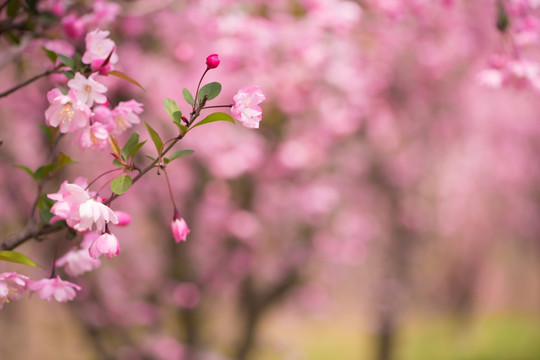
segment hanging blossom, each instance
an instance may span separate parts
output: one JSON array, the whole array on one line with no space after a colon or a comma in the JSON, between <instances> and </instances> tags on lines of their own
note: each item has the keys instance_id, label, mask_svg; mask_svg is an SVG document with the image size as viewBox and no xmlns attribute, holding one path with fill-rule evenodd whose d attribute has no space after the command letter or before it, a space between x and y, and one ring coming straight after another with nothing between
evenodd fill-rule
<instances>
[{"instance_id":1,"label":"hanging blossom","mask_svg":"<svg viewBox=\"0 0 540 360\"><path fill-rule=\"evenodd\" d=\"M64 267L64 271L69 275L75 277L87 272L91 271L101 265L101 260L92 258L89 254L89 249L92 243L99 237L99 233L95 232L90 232L85 234L82 242L79 247L76 247L70 250L55 262L56 266L60 267Z\"/></svg>"},{"instance_id":2,"label":"hanging blossom","mask_svg":"<svg viewBox=\"0 0 540 360\"><path fill-rule=\"evenodd\" d=\"M180 217L177 211L175 210L171 224L171 231L175 240L176 243L179 243L181 241L186 241L187 236L190 232L190 229L189 229L187 224L184 219Z\"/></svg>"},{"instance_id":3,"label":"hanging blossom","mask_svg":"<svg viewBox=\"0 0 540 360\"><path fill-rule=\"evenodd\" d=\"M46 195L51 199L57 202L52 206L51 211L56 217L52 220L64 219L69 226L78 231L86 231L91 229L94 224L98 231L104 232L106 224L110 223L114 224L118 224L118 219L114 211L93 197L82 187L76 184L64 182L61 186L59 192Z\"/></svg>"},{"instance_id":4,"label":"hanging blossom","mask_svg":"<svg viewBox=\"0 0 540 360\"><path fill-rule=\"evenodd\" d=\"M49 301L53 298L59 302L64 302L72 300L76 297L76 290L80 292L81 287L73 283L67 281L61 280L59 276L56 276L56 278L46 278L36 281L30 281L28 284L28 288L31 292L31 294L38 292L39 297L45 300Z\"/></svg>"},{"instance_id":5,"label":"hanging blossom","mask_svg":"<svg viewBox=\"0 0 540 360\"><path fill-rule=\"evenodd\" d=\"M78 100L84 103L90 107L94 104L94 102L101 104L105 103L107 100L106 96L103 94L107 91L107 87L100 83L95 80L96 73L92 74L87 78L80 73L76 73L73 79L69 80L67 84L70 88L75 90Z\"/></svg>"},{"instance_id":6,"label":"hanging blossom","mask_svg":"<svg viewBox=\"0 0 540 360\"><path fill-rule=\"evenodd\" d=\"M99 150L105 150L109 144L109 131L106 125L104 125L98 122L94 122L91 126L85 128L78 133L73 139L73 143L78 142L82 149Z\"/></svg>"},{"instance_id":7,"label":"hanging blossom","mask_svg":"<svg viewBox=\"0 0 540 360\"><path fill-rule=\"evenodd\" d=\"M90 246L88 250L89 256L94 259L98 259L101 255L105 255L107 258L111 258L120 254L121 250L120 249L117 237L106 230L102 235L96 238Z\"/></svg>"},{"instance_id":8,"label":"hanging blossom","mask_svg":"<svg viewBox=\"0 0 540 360\"><path fill-rule=\"evenodd\" d=\"M140 124L140 119L138 114L142 113L143 109L143 104L139 103L134 100L130 100L125 102L119 102L116 108L112 110L111 114L114 120L115 129L115 133L120 133L124 131L129 128L131 128L133 124Z\"/></svg>"},{"instance_id":9,"label":"hanging blossom","mask_svg":"<svg viewBox=\"0 0 540 360\"><path fill-rule=\"evenodd\" d=\"M233 118L242 123L243 126L247 128L259 128L259 123L262 119L262 110L259 104L265 100L265 96L259 87L255 86L241 88L233 98L233 104L231 111Z\"/></svg>"},{"instance_id":10,"label":"hanging blossom","mask_svg":"<svg viewBox=\"0 0 540 360\"><path fill-rule=\"evenodd\" d=\"M27 287L28 277L18 274L15 272L8 272L0 274L0 309L2 309L4 304L10 302L10 300L19 300L22 296Z\"/></svg>"},{"instance_id":11,"label":"hanging blossom","mask_svg":"<svg viewBox=\"0 0 540 360\"><path fill-rule=\"evenodd\" d=\"M45 112L46 124L53 127L59 127L60 132L63 133L73 132L87 126L92 113L89 107L78 99L77 94L75 89L70 89L67 95L63 95L59 89L56 88L51 90L46 94L50 105Z\"/></svg>"}]
</instances>

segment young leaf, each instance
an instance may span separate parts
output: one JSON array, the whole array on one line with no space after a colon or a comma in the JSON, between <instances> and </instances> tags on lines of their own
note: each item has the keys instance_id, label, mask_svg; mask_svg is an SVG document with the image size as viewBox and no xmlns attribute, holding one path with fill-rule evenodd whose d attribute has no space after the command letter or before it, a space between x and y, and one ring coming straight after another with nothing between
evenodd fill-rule
<instances>
[{"instance_id":1,"label":"young leaf","mask_svg":"<svg viewBox=\"0 0 540 360\"><path fill-rule=\"evenodd\" d=\"M182 120L182 112L180 111L176 111L172 114L173 122L179 124L180 124Z\"/></svg>"},{"instance_id":2,"label":"young leaf","mask_svg":"<svg viewBox=\"0 0 540 360\"><path fill-rule=\"evenodd\" d=\"M168 161L171 161L180 157L186 156L191 154L195 151L190 149L186 149L184 150L176 151L168 157Z\"/></svg>"},{"instance_id":3,"label":"young leaf","mask_svg":"<svg viewBox=\"0 0 540 360\"><path fill-rule=\"evenodd\" d=\"M115 158L112 163L115 166L120 167L124 167L124 164L117 159Z\"/></svg>"},{"instance_id":4,"label":"young leaf","mask_svg":"<svg viewBox=\"0 0 540 360\"><path fill-rule=\"evenodd\" d=\"M225 121L230 122L234 124L234 121L232 117L228 114L221 112L218 112L211 114L206 117L202 120L195 124L192 128L194 128L198 126L218 121Z\"/></svg>"},{"instance_id":5,"label":"young leaf","mask_svg":"<svg viewBox=\"0 0 540 360\"><path fill-rule=\"evenodd\" d=\"M73 79L74 77L74 72L72 71L63 71L62 74L63 74L69 79Z\"/></svg>"},{"instance_id":6,"label":"young leaf","mask_svg":"<svg viewBox=\"0 0 540 360\"><path fill-rule=\"evenodd\" d=\"M168 114L172 116L173 113L177 111L180 111L179 107L175 101L169 98L167 98L163 101L163 105Z\"/></svg>"},{"instance_id":7,"label":"young leaf","mask_svg":"<svg viewBox=\"0 0 540 360\"><path fill-rule=\"evenodd\" d=\"M56 160L55 167L54 171L55 170L59 170L68 165L76 162L62 152L60 152Z\"/></svg>"},{"instance_id":8,"label":"young leaf","mask_svg":"<svg viewBox=\"0 0 540 360\"><path fill-rule=\"evenodd\" d=\"M130 137L124 146L121 152L121 156L123 160L127 160L132 148L139 142L139 134L135 131Z\"/></svg>"},{"instance_id":9,"label":"young leaf","mask_svg":"<svg viewBox=\"0 0 540 360\"><path fill-rule=\"evenodd\" d=\"M145 121L145 125L150 136L155 145L156 148L158 152L158 154L161 153L161 152L163 148L163 143L157 132L146 122Z\"/></svg>"},{"instance_id":10,"label":"young leaf","mask_svg":"<svg viewBox=\"0 0 540 360\"><path fill-rule=\"evenodd\" d=\"M46 53L47 57L51 60L53 64L57 62L56 61L58 58L58 54L54 52L43 47L42 46L42 50Z\"/></svg>"},{"instance_id":11,"label":"young leaf","mask_svg":"<svg viewBox=\"0 0 540 360\"><path fill-rule=\"evenodd\" d=\"M140 88L144 91L146 91L138 82L127 75L119 71L113 70L114 71L109 71L108 74L115 76L116 76L132 83Z\"/></svg>"},{"instance_id":12,"label":"young leaf","mask_svg":"<svg viewBox=\"0 0 540 360\"><path fill-rule=\"evenodd\" d=\"M198 99L201 100L207 95L207 100L211 100L218 96L221 91L222 87L220 83L216 82L211 82L211 83L204 85L200 90L198 95Z\"/></svg>"},{"instance_id":13,"label":"young leaf","mask_svg":"<svg viewBox=\"0 0 540 360\"><path fill-rule=\"evenodd\" d=\"M113 192L118 195L122 195L123 194L129 189L132 184L132 180L130 176L126 175L124 175L117 178L112 181L110 187Z\"/></svg>"},{"instance_id":14,"label":"young leaf","mask_svg":"<svg viewBox=\"0 0 540 360\"><path fill-rule=\"evenodd\" d=\"M42 209L39 211L39 215L43 223L47 223L48 224L54 215L50 212L50 209Z\"/></svg>"},{"instance_id":15,"label":"young leaf","mask_svg":"<svg viewBox=\"0 0 540 360\"><path fill-rule=\"evenodd\" d=\"M36 180L41 180L45 178L48 174L56 168L56 164L55 163L51 163L40 167L37 169L34 176Z\"/></svg>"},{"instance_id":16,"label":"young leaf","mask_svg":"<svg viewBox=\"0 0 540 360\"><path fill-rule=\"evenodd\" d=\"M28 167L21 165L15 165L16 168L19 168L23 170L27 173L33 178L36 179L34 172L29 169Z\"/></svg>"},{"instance_id":17,"label":"young leaf","mask_svg":"<svg viewBox=\"0 0 540 360\"><path fill-rule=\"evenodd\" d=\"M182 93L184 98L188 104L193 105L194 103L194 99L192 95L188 89L187 88L183 88Z\"/></svg>"},{"instance_id":18,"label":"young leaf","mask_svg":"<svg viewBox=\"0 0 540 360\"><path fill-rule=\"evenodd\" d=\"M31 260L25 255L14 251L0 251L0 261L7 261L9 262L22 264L43 268L43 267L37 264Z\"/></svg>"},{"instance_id":19,"label":"young leaf","mask_svg":"<svg viewBox=\"0 0 540 360\"><path fill-rule=\"evenodd\" d=\"M144 141L139 143L133 146L129 154L130 157L133 158L134 158L136 154L139 150L146 142L146 140Z\"/></svg>"},{"instance_id":20,"label":"young leaf","mask_svg":"<svg viewBox=\"0 0 540 360\"><path fill-rule=\"evenodd\" d=\"M109 138L108 138L111 148L116 155L120 156L121 154L121 149L118 141L113 135L109 135Z\"/></svg>"},{"instance_id":21,"label":"young leaf","mask_svg":"<svg viewBox=\"0 0 540 360\"><path fill-rule=\"evenodd\" d=\"M145 158L146 157L151 160L154 161L157 159L152 156L148 154L145 154Z\"/></svg>"},{"instance_id":22,"label":"young leaf","mask_svg":"<svg viewBox=\"0 0 540 360\"><path fill-rule=\"evenodd\" d=\"M175 124L179 129L182 135L184 135L187 131L188 130L187 126L183 125L180 123L175 122Z\"/></svg>"},{"instance_id":23,"label":"young leaf","mask_svg":"<svg viewBox=\"0 0 540 360\"><path fill-rule=\"evenodd\" d=\"M57 54L63 64L72 69L76 68L75 67L75 61L71 58L61 54Z\"/></svg>"}]
</instances>

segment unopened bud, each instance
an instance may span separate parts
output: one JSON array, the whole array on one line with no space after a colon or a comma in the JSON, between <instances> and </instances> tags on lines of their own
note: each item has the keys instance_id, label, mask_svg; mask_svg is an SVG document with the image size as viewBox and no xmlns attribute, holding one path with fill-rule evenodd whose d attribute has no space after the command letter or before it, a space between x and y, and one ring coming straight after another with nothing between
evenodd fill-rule
<instances>
[{"instance_id":1,"label":"unopened bud","mask_svg":"<svg viewBox=\"0 0 540 360\"><path fill-rule=\"evenodd\" d=\"M218 67L220 63L220 61L218 57L218 54L210 54L206 59L206 64L209 69L213 69Z\"/></svg>"}]
</instances>

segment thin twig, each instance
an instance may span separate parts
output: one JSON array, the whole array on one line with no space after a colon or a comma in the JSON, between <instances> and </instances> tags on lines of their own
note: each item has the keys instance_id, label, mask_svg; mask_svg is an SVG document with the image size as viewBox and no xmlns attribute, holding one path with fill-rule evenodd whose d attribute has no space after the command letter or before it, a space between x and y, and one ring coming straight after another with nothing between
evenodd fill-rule
<instances>
[{"instance_id":1,"label":"thin twig","mask_svg":"<svg viewBox=\"0 0 540 360\"><path fill-rule=\"evenodd\" d=\"M0 93L0 98L5 97L18 90L24 87L41 78L49 75L55 73L59 73L59 67L56 67L53 69L48 70L29 79L17 85L12 88Z\"/></svg>"}]
</instances>

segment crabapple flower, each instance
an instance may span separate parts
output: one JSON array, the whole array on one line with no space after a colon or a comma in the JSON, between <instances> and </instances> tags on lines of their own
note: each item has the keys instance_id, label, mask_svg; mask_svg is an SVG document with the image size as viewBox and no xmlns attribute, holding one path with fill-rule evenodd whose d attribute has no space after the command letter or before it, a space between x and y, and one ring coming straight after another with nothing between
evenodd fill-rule
<instances>
[{"instance_id":1,"label":"crabapple flower","mask_svg":"<svg viewBox=\"0 0 540 360\"><path fill-rule=\"evenodd\" d=\"M171 223L171 230L176 243L178 243L181 241L186 241L186 236L190 233L190 229L188 228L187 224L184 219L180 217L176 211L173 217L173 221Z\"/></svg>"},{"instance_id":2,"label":"crabapple flower","mask_svg":"<svg viewBox=\"0 0 540 360\"><path fill-rule=\"evenodd\" d=\"M28 285L28 289L32 292L30 293L38 292L39 297L45 300L49 301L53 298L59 302L64 302L75 299L76 294L75 290L80 291L81 287L73 283L67 281L61 280L59 276L55 278L46 278L36 281L30 281Z\"/></svg>"},{"instance_id":3,"label":"crabapple flower","mask_svg":"<svg viewBox=\"0 0 540 360\"><path fill-rule=\"evenodd\" d=\"M108 144L109 132L106 126L96 121L95 123L81 131L74 139L73 142L78 141L80 146L82 149L99 150L103 150L107 148Z\"/></svg>"},{"instance_id":4,"label":"crabapple flower","mask_svg":"<svg viewBox=\"0 0 540 360\"><path fill-rule=\"evenodd\" d=\"M140 119L138 114L142 113L143 109L142 110L143 105L134 100L130 100L125 102L119 102L116 108L112 110L112 114L116 128L116 133L122 132L129 128L134 124L140 123Z\"/></svg>"},{"instance_id":5,"label":"crabapple flower","mask_svg":"<svg viewBox=\"0 0 540 360\"><path fill-rule=\"evenodd\" d=\"M115 211L116 214L118 219L118 223L115 225L120 226L126 226L130 224L132 220L131 216L127 213L122 211Z\"/></svg>"},{"instance_id":6,"label":"crabapple flower","mask_svg":"<svg viewBox=\"0 0 540 360\"><path fill-rule=\"evenodd\" d=\"M63 28L65 33L69 38L74 39L79 39L83 34L85 30L85 25L84 21L80 19L74 14L69 15L64 17L61 22Z\"/></svg>"},{"instance_id":7,"label":"crabapple flower","mask_svg":"<svg viewBox=\"0 0 540 360\"><path fill-rule=\"evenodd\" d=\"M111 64L115 64L118 60L118 56L116 53L116 45L112 40L108 39L110 32L97 29L88 33L85 38L86 47L86 51L83 55L82 62L86 64L91 64L95 61L100 61L102 65L110 55L109 62Z\"/></svg>"},{"instance_id":8,"label":"crabapple flower","mask_svg":"<svg viewBox=\"0 0 540 360\"><path fill-rule=\"evenodd\" d=\"M259 123L262 118L262 110L258 104L265 100L265 96L259 87L255 86L241 88L233 98L234 103L231 109L231 113L234 119L238 120L245 128L259 128Z\"/></svg>"},{"instance_id":9,"label":"crabapple flower","mask_svg":"<svg viewBox=\"0 0 540 360\"><path fill-rule=\"evenodd\" d=\"M27 287L28 277L18 274L15 272L8 272L0 274L0 309L2 309L4 304L12 300L17 300L21 298L23 293Z\"/></svg>"},{"instance_id":10,"label":"crabapple flower","mask_svg":"<svg viewBox=\"0 0 540 360\"><path fill-rule=\"evenodd\" d=\"M120 249L118 240L115 235L108 232L104 232L104 233L93 241L88 250L90 257L94 259L98 259L103 253L107 258L111 258L120 254L121 250Z\"/></svg>"},{"instance_id":11,"label":"crabapple flower","mask_svg":"<svg viewBox=\"0 0 540 360\"><path fill-rule=\"evenodd\" d=\"M206 59L206 64L208 68L209 69L213 69L218 67L220 63L220 61L218 57L218 54L210 54Z\"/></svg>"},{"instance_id":12,"label":"crabapple flower","mask_svg":"<svg viewBox=\"0 0 540 360\"><path fill-rule=\"evenodd\" d=\"M114 211L102 203L95 199L82 187L76 184L66 183L62 183L59 193L47 194L48 197L56 202L51 208L51 213L62 219L64 219L69 226L78 231L83 231L90 230L94 222L97 231L104 231L106 223L118 224L118 219Z\"/></svg>"},{"instance_id":13,"label":"crabapple flower","mask_svg":"<svg viewBox=\"0 0 540 360\"><path fill-rule=\"evenodd\" d=\"M76 73L73 79L69 80L67 84L71 89L75 89L78 99L82 102L91 107L95 102L101 104L105 103L107 100L106 96L103 93L107 92L107 87L100 83L95 80L95 76L98 75L94 73L87 78L80 73Z\"/></svg>"},{"instance_id":14,"label":"crabapple flower","mask_svg":"<svg viewBox=\"0 0 540 360\"><path fill-rule=\"evenodd\" d=\"M90 257L88 250L90 246L100 235L96 232L91 232L84 235L84 237L80 247L72 249L56 261L56 266L60 267L64 267L65 272L69 275L74 277L90 271L100 266L101 264L100 260Z\"/></svg>"},{"instance_id":15,"label":"crabapple flower","mask_svg":"<svg viewBox=\"0 0 540 360\"><path fill-rule=\"evenodd\" d=\"M49 91L47 95L50 105L45 112L46 124L53 127L59 127L60 132L63 133L73 132L84 127L88 124L89 120L92 115L90 108L84 103L79 100L75 89L71 89L67 95L63 95L59 89L56 88Z\"/></svg>"}]
</instances>

